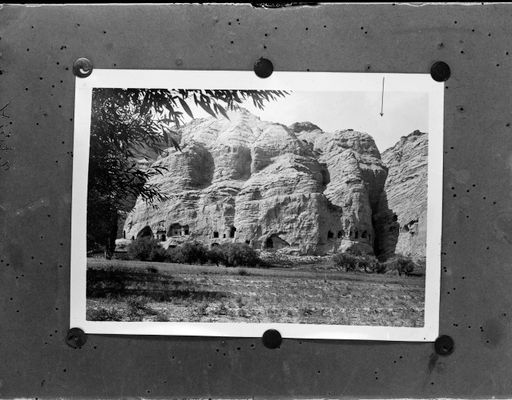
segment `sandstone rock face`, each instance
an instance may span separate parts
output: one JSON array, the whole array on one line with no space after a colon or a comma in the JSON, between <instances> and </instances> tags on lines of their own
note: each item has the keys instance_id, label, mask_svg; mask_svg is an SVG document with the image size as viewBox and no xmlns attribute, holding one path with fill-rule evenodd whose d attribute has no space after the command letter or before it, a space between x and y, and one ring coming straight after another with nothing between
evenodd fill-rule
<instances>
[{"instance_id":1,"label":"sandstone rock face","mask_svg":"<svg viewBox=\"0 0 512 400\"><path fill-rule=\"evenodd\" d=\"M382 159L389 169L384 191L382 192L379 212L376 218L379 229L376 247L376 252L385 258L397 253L417 258L424 258L426 249L427 215L428 134L416 131L402 138L394 146L383 153Z\"/></svg>"},{"instance_id":2,"label":"sandstone rock face","mask_svg":"<svg viewBox=\"0 0 512 400\"><path fill-rule=\"evenodd\" d=\"M372 216L377 211L380 195L384 187L387 171L380 158L380 154L372 137L368 134L349 130L337 131L333 133L327 133L319 131L318 127L312 126L312 128L297 132L297 136L307 143L311 145L321 164L325 168L324 179L328 182L325 189L324 193L331 204L342 209L343 213L340 219L341 225L336 232L336 236L341 238L339 250L347 250L354 247L366 253L373 253L373 246L375 238ZM297 130L297 123L290 128Z\"/></svg>"},{"instance_id":3,"label":"sandstone rock face","mask_svg":"<svg viewBox=\"0 0 512 400\"><path fill-rule=\"evenodd\" d=\"M318 255L353 248L372 254L376 243L382 242L376 237L381 230L376 224L376 214L385 212L382 200L388 171L371 136L365 133L344 130L328 133L309 122L295 123L289 127L276 123L263 121L243 109L229 112L229 119L197 119L179 129L181 152L170 147L154 164L166 167L166 172L151 179L150 183L158 185L166 200L153 204L147 204L139 198L124 223L123 236L129 239L150 234L162 241L163 247L174 246L189 240L197 240L208 246L229 242L247 243L258 249L281 249L289 253ZM393 189L393 199L400 197L399 189ZM390 152L386 159L393 160Z\"/></svg>"}]
</instances>

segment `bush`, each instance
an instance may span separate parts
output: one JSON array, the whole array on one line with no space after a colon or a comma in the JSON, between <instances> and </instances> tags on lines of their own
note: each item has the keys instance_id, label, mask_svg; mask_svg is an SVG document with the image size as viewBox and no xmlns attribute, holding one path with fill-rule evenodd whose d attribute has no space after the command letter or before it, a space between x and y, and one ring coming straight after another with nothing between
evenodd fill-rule
<instances>
[{"instance_id":1,"label":"bush","mask_svg":"<svg viewBox=\"0 0 512 400\"><path fill-rule=\"evenodd\" d=\"M380 265L376 257L375 257L371 255L367 255L363 256L358 256L358 268L363 269L366 273L380 272Z\"/></svg>"},{"instance_id":2,"label":"bush","mask_svg":"<svg viewBox=\"0 0 512 400\"><path fill-rule=\"evenodd\" d=\"M397 271L399 275L403 274L408 275L412 274L414 270L418 268L418 265L412 258L398 254L392 258L384 262L379 262L374 256L368 255L358 252L346 252L336 254L332 257L332 261L335 266L341 267L348 271L353 271L357 270L364 271L368 273L384 273L390 271Z\"/></svg>"},{"instance_id":3,"label":"bush","mask_svg":"<svg viewBox=\"0 0 512 400\"><path fill-rule=\"evenodd\" d=\"M208 259L207 250L201 243L195 242L187 242L182 245L180 249L181 255L185 263L197 263L204 264Z\"/></svg>"},{"instance_id":4,"label":"bush","mask_svg":"<svg viewBox=\"0 0 512 400\"><path fill-rule=\"evenodd\" d=\"M415 270L416 264L412 258L398 254L392 258L383 263L387 271L391 271L395 270L398 271L399 276L403 273L407 275L411 274Z\"/></svg>"},{"instance_id":5,"label":"bush","mask_svg":"<svg viewBox=\"0 0 512 400\"><path fill-rule=\"evenodd\" d=\"M173 263L180 263L182 262L180 248L178 247L169 247L166 251L166 259L165 261Z\"/></svg>"},{"instance_id":6,"label":"bush","mask_svg":"<svg viewBox=\"0 0 512 400\"><path fill-rule=\"evenodd\" d=\"M169 248L166 253L166 260L170 262L181 263L193 264L198 263L203 264L208 261L208 252L206 248L200 243L196 242L188 242L174 248Z\"/></svg>"},{"instance_id":7,"label":"bush","mask_svg":"<svg viewBox=\"0 0 512 400\"><path fill-rule=\"evenodd\" d=\"M159 246L152 249L151 250L149 260L151 261L162 262L166 260L167 258L167 253L165 249L159 245Z\"/></svg>"},{"instance_id":8,"label":"bush","mask_svg":"<svg viewBox=\"0 0 512 400\"><path fill-rule=\"evenodd\" d=\"M167 252L167 260L171 262L192 264L197 263L202 264L208 262L218 265L221 264L230 267L242 266L253 267L262 263L257 253L253 248L246 244L236 243L229 243L213 247L211 250L207 250L201 243L195 242L189 242L175 248L169 248Z\"/></svg>"},{"instance_id":9,"label":"bush","mask_svg":"<svg viewBox=\"0 0 512 400\"><path fill-rule=\"evenodd\" d=\"M358 252L354 254L350 252L344 252L335 254L332 259L335 266L341 267L348 271L362 270L366 272L381 272L380 265L378 261L374 256L370 255L366 255L362 253Z\"/></svg>"},{"instance_id":10,"label":"bush","mask_svg":"<svg viewBox=\"0 0 512 400\"><path fill-rule=\"evenodd\" d=\"M155 239L148 237L143 237L135 240L128 245L127 252L129 258L144 261L163 261L165 258L165 250L161 247L159 242Z\"/></svg>"},{"instance_id":11,"label":"bush","mask_svg":"<svg viewBox=\"0 0 512 400\"><path fill-rule=\"evenodd\" d=\"M339 253L335 254L332 258L332 260L335 266L341 267L345 269L347 271L353 271L356 269L357 265L357 256L353 255L349 253L343 252L344 253Z\"/></svg>"},{"instance_id":12,"label":"bush","mask_svg":"<svg viewBox=\"0 0 512 400\"><path fill-rule=\"evenodd\" d=\"M249 267L254 267L260 264L261 262L257 252L253 248L246 244L240 243L230 243L219 246L223 258L222 262L228 267L244 266Z\"/></svg>"},{"instance_id":13,"label":"bush","mask_svg":"<svg viewBox=\"0 0 512 400\"><path fill-rule=\"evenodd\" d=\"M218 266L220 264L224 264L225 262L225 257L224 252L220 246L216 246L209 250L207 254L208 260L209 262Z\"/></svg>"},{"instance_id":14,"label":"bush","mask_svg":"<svg viewBox=\"0 0 512 400\"><path fill-rule=\"evenodd\" d=\"M141 238L131 243L128 248L128 254L130 259L136 259L144 261L163 261L176 263L195 264L203 264L209 262L217 265L222 264L229 267L244 266L248 267L261 266L265 266L265 263L260 259L258 254L253 248L246 244L238 243L229 243L214 247L209 251L200 242L188 242L176 247L170 247L165 251L156 240L148 238Z\"/></svg>"}]
</instances>

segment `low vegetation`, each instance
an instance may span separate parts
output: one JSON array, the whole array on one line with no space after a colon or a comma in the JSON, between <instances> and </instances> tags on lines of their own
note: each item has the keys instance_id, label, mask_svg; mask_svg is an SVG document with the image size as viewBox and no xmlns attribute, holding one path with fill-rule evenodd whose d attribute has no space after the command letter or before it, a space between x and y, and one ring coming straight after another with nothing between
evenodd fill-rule
<instances>
[{"instance_id":1,"label":"low vegetation","mask_svg":"<svg viewBox=\"0 0 512 400\"><path fill-rule=\"evenodd\" d=\"M290 268L296 264L290 257L276 252L266 254L263 258L249 245L242 243L225 243L208 249L200 242L187 242L179 246L164 249L158 240L147 237L136 239L128 246L126 255L122 258L132 260L202 265L206 264L230 267L247 267L251 268L258 267L266 268L272 266ZM425 269L425 263L399 254L385 261L380 261L374 256L357 251L339 252L332 256L329 263L327 257L307 262L312 265L325 263L329 264L325 268L329 269L329 266L335 270L349 272L382 273L398 273L398 275L408 275L423 274ZM304 259L299 262L304 263Z\"/></svg>"},{"instance_id":2,"label":"low vegetation","mask_svg":"<svg viewBox=\"0 0 512 400\"><path fill-rule=\"evenodd\" d=\"M265 264L260 258L258 254L253 248L246 244L238 243L227 243L216 246L211 249L207 249L204 245L198 242L187 242L179 246L173 247L165 250L156 239L146 237L135 239L128 247L127 252L127 257L132 260L147 261L165 262L187 264L206 264L206 263L231 267L243 266L248 267L265 266Z\"/></svg>"},{"instance_id":3,"label":"low vegetation","mask_svg":"<svg viewBox=\"0 0 512 400\"><path fill-rule=\"evenodd\" d=\"M412 258L401 255L395 255L394 257L380 264L385 272L388 271L397 271L399 275L405 274L406 275L411 275L416 269L417 271L419 266Z\"/></svg>"},{"instance_id":4,"label":"low vegetation","mask_svg":"<svg viewBox=\"0 0 512 400\"><path fill-rule=\"evenodd\" d=\"M332 260L335 266L343 268L346 271L359 271L372 272L377 269L378 265L378 261L375 257L367 255L359 254L354 254L347 252L338 253L333 256Z\"/></svg>"},{"instance_id":5,"label":"low vegetation","mask_svg":"<svg viewBox=\"0 0 512 400\"><path fill-rule=\"evenodd\" d=\"M387 273L395 271L400 275L404 274L409 275L411 274L420 267L419 263L415 262L412 258L401 255L396 255L390 259L382 262L373 256L357 252L345 252L336 254L332 257L332 261L335 266L344 270L345 271L363 271L367 273Z\"/></svg>"},{"instance_id":6,"label":"low vegetation","mask_svg":"<svg viewBox=\"0 0 512 400\"><path fill-rule=\"evenodd\" d=\"M164 248L160 246L159 242L153 238L147 237L143 237L131 242L127 249L127 254L129 259L144 261L164 261L166 257L166 252Z\"/></svg>"}]
</instances>

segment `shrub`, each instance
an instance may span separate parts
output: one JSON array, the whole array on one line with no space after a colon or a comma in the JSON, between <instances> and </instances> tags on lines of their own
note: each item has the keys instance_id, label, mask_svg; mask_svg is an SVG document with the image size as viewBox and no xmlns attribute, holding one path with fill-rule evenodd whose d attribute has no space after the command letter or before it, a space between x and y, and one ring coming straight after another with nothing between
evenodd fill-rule
<instances>
[{"instance_id":1,"label":"shrub","mask_svg":"<svg viewBox=\"0 0 512 400\"><path fill-rule=\"evenodd\" d=\"M208 261L208 252L206 248L200 243L196 242L188 242L174 248L169 248L166 253L166 260L170 262L181 263L186 263L191 264L198 263L203 264Z\"/></svg>"},{"instance_id":2,"label":"shrub","mask_svg":"<svg viewBox=\"0 0 512 400\"><path fill-rule=\"evenodd\" d=\"M343 253L338 253L333 256L332 260L335 266L341 267L345 269L347 271L353 271L357 268L358 262L358 256L356 256L346 252L341 252Z\"/></svg>"},{"instance_id":3,"label":"shrub","mask_svg":"<svg viewBox=\"0 0 512 400\"><path fill-rule=\"evenodd\" d=\"M375 269L372 271L381 274L385 273L387 269L387 268L385 264L386 263L378 262L378 260Z\"/></svg>"},{"instance_id":4,"label":"shrub","mask_svg":"<svg viewBox=\"0 0 512 400\"><path fill-rule=\"evenodd\" d=\"M180 246L181 257L185 263L197 263L204 264L208 259L207 250L201 243L195 242L188 242Z\"/></svg>"},{"instance_id":5,"label":"shrub","mask_svg":"<svg viewBox=\"0 0 512 400\"><path fill-rule=\"evenodd\" d=\"M242 243L230 243L219 246L222 253L223 259L223 263L228 267L245 266L250 267L254 267L260 264L261 262L257 252L253 248L246 244Z\"/></svg>"},{"instance_id":6,"label":"shrub","mask_svg":"<svg viewBox=\"0 0 512 400\"><path fill-rule=\"evenodd\" d=\"M237 243L229 243L214 247L208 251L201 243L195 242L188 242L173 248L169 248L166 252L165 257L166 261L170 262L181 263L194 264L198 263L203 264L207 262L218 265L222 264L229 267L244 266L251 267L264 264L254 249L247 244Z\"/></svg>"},{"instance_id":7,"label":"shrub","mask_svg":"<svg viewBox=\"0 0 512 400\"><path fill-rule=\"evenodd\" d=\"M366 272L380 272L381 270L378 260L373 256L364 254L360 252L355 253L353 252L344 252L335 254L332 259L335 266L341 267L348 271L362 270Z\"/></svg>"},{"instance_id":8,"label":"shrub","mask_svg":"<svg viewBox=\"0 0 512 400\"><path fill-rule=\"evenodd\" d=\"M181 256L180 247L169 247L166 251L166 261L168 262L177 263L181 263L182 261Z\"/></svg>"},{"instance_id":9,"label":"shrub","mask_svg":"<svg viewBox=\"0 0 512 400\"><path fill-rule=\"evenodd\" d=\"M398 254L393 257L385 262L384 265L387 271L391 271L395 270L398 271L399 276L403 273L407 275L411 274L415 270L416 264L412 258Z\"/></svg>"},{"instance_id":10,"label":"shrub","mask_svg":"<svg viewBox=\"0 0 512 400\"><path fill-rule=\"evenodd\" d=\"M207 256L209 262L218 266L219 264L223 264L225 263L225 259L224 252L220 246L215 246L210 250L208 251Z\"/></svg>"},{"instance_id":11,"label":"shrub","mask_svg":"<svg viewBox=\"0 0 512 400\"><path fill-rule=\"evenodd\" d=\"M380 268L380 265L376 257L375 257L371 255L366 255L362 256L358 256L358 267L368 273L379 272Z\"/></svg>"},{"instance_id":12,"label":"shrub","mask_svg":"<svg viewBox=\"0 0 512 400\"><path fill-rule=\"evenodd\" d=\"M129 258L144 261L163 261L163 258L165 258L165 250L160 246L159 242L155 239L147 237L143 237L137 239L133 241L128 245L127 252Z\"/></svg>"},{"instance_id":13,"label":"shrub","mask_svg":"<svg viewBox=\"0 0 512 400\"><path fill-rule=\"evenodd\" d=\"M165 261L167 257L167 253L165 249L159 245L158 246L151 249L149 259L151 261L161 262Z\"/></svg>"}]
</instances>

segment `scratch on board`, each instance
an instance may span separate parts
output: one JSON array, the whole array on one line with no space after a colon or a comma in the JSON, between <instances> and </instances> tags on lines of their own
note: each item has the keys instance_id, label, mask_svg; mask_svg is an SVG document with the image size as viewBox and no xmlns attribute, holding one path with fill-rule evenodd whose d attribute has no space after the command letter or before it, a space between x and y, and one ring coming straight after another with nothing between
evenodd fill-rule
<instances>
[{"instance_id":1,"label":"scratch on board","mask_svg":"<svg viewBox=\"0 0 512 400\"><path fill-rule=\"evenodd\" d=\"M25 214L27 212L33 212L39 209L39 208L48 206L50 202L48 198L43 197L35 201L31 202L16 210L14 214L17 216L21 216Z\"/></svg>"}]
</instances>

